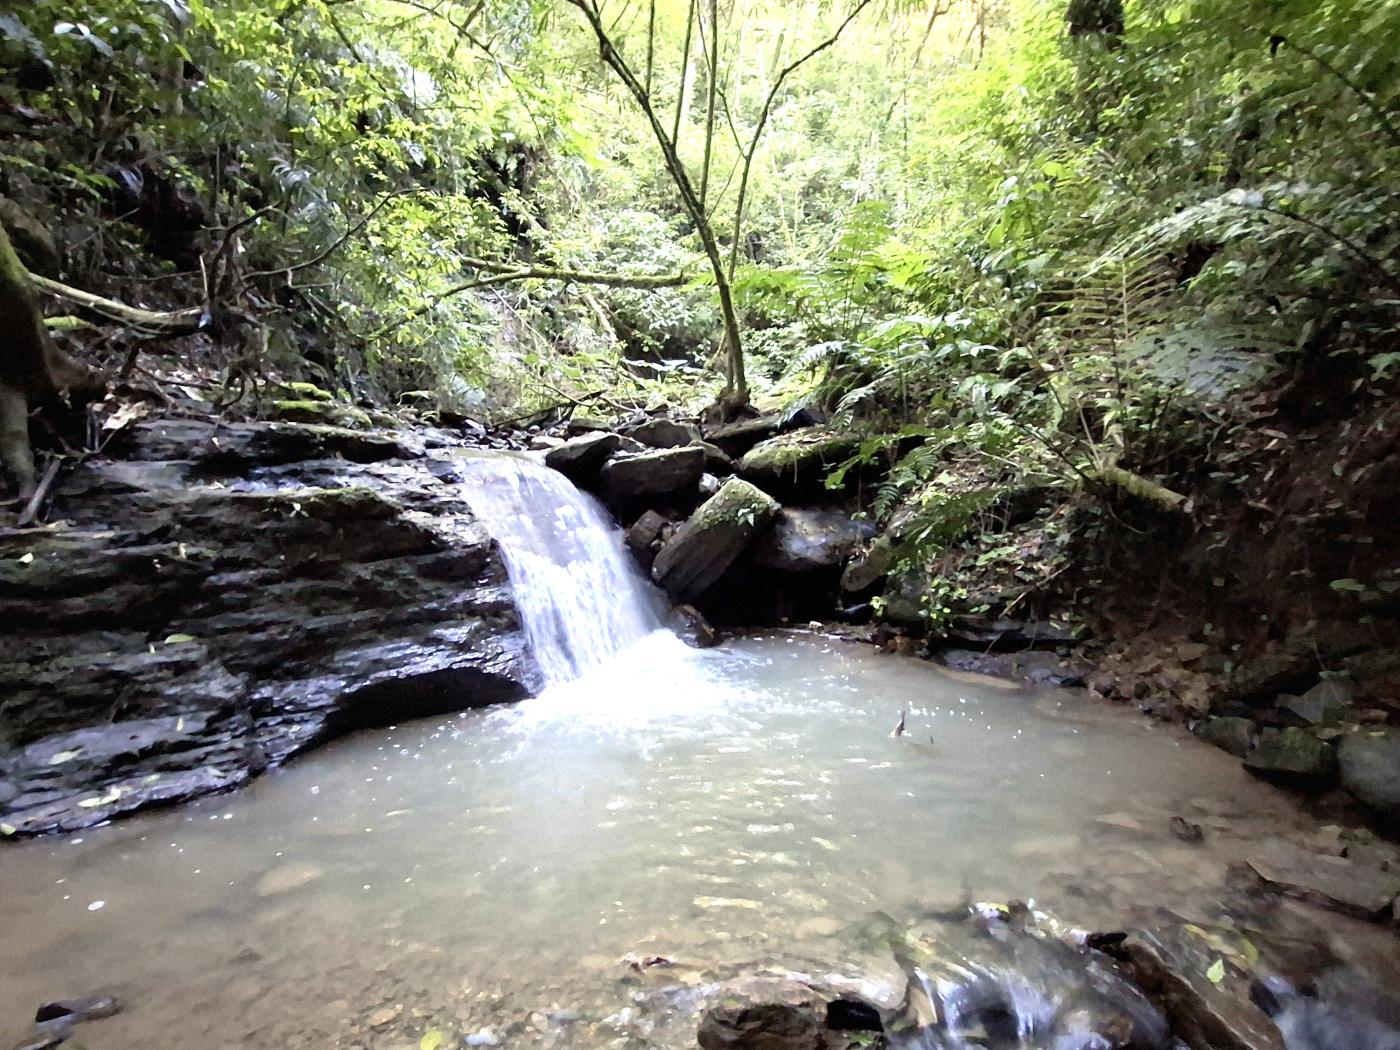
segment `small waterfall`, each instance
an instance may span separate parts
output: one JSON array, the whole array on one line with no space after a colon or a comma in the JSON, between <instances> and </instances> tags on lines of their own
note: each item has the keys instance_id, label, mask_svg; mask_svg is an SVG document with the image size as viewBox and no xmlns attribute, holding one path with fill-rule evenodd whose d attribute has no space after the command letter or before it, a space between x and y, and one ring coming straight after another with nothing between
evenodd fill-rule
<instances>
[{"instance_id":1,"label":"small waterfall","mask_svg":"<svg viewBox=\"0 0 1400 1050\"><path fill-rule=\"evenodd\" d=\"M575 679L660 626L659 599L624 553L611 520L598 500L578 490L562 475L520 454L481 452L462 456L459 462L467 481L467 501L501 546L531 648L549 684Z\"/></svg>"}]
</instances>

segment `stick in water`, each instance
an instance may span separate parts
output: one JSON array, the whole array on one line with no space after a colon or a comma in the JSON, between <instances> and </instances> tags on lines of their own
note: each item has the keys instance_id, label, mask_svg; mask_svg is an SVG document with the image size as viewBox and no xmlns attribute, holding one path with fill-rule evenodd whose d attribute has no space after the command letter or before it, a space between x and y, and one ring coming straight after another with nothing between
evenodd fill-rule
<instances>
[{"instance_id":1,"label":"stick in water","mask_svg":"<svg viewBox=\"0 0 1400 1050\"><path fill-rule=\"evenodd\" d=\"M906 706L901 712L899 721L889 735L893 738L901 737L907 733L907 719L908 709Z\"/></svg>"}]
</instances>

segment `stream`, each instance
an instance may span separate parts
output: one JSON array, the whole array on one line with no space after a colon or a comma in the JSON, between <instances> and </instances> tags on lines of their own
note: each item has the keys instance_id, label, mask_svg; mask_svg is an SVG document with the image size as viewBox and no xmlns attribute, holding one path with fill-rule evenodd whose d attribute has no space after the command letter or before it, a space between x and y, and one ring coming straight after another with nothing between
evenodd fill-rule
<instances>
[{"instance_id":1,"label":"stream","mask_svg":"<svg viewBox=\"0 0 1400 1050\"><path fill-rule=\"evenodd\" d=\"M658 629L640 581L579 577L603 604L636 600L638 635L611 656L575 644L580 675L556 662L542 694L519 704L360 733L336 742L240 791L71 836L16 845L0 858L0 1037L19 1037L38 1003L61 996L116 994L126 1007L79 1037L109 1050L185 1046L413 1048L435 1030L455 1045L693 1047L695 989L756 964L863 969L851 932L872 920L899 925L970 900L1030 899L1079 923L1116 925L1149 902L1191 921L1219 921L1227 865L1244 843L1307 824L1287 798L1249 778L1231 758L1182 732L1074 692L1023 689L806 632L772 631L699 652ZM535 612L586 634L598 613L585 603ZM1205 844L1180 842L1168 825L1179 814L1205 827ZM566 493L553 519L585 527ZM484 515L498 530L513 512L509 498ZM503 486L529 502L545 498L524 482ZM570 572L534 570L557 591ZM905 707L909 734L889 736ZM502 538L514 576L522 557ZM665 966L630 966L656 956Z\"/></svg>"}]
</instances>

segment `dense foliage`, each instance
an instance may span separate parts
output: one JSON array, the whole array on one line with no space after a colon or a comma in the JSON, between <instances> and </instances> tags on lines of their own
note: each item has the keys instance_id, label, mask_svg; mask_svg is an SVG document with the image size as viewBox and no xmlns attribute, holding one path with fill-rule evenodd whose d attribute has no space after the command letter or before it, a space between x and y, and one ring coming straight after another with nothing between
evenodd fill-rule
<instances>
[{"instance_id":1,"label":"dense foliage","mask_svg":"<svg viewBox=\"0 0 1400 1050\"><path fill-rule=\"evenodd\" d=\"M721 321L697 226L681 203L644 111L604 63L583 13L599 9L611 43L644 78L654 113L669 127L731 270L755 397L815 401L871 436L864 454L902 457L876 507L887 512L960 456L974 455L995 474L1077 485L1116 465L1163 477L1199 442L1202 413L1219 412L1242 384L1278 371L1347 398L1400 370L1391 339L1400 289L1397 260L1400 4L1351 2L967 0L934 4L673 0L570 3L544 0L39 0L0 18L5 193L35 202L66 239L66 278L121 293L121 280L142 278L148 301L187 306L201 298L225 318L213 366L226 372L255 352L257 373L306 378L381 402L426 388L445 406L504 417L571 399L709 401L721 387ZM479 263L621 275L685 273L686 285L644 289L504 275ZM1122 15L1072 35L1066 17L1085 7Z\"/></svg>"}]
</instances>

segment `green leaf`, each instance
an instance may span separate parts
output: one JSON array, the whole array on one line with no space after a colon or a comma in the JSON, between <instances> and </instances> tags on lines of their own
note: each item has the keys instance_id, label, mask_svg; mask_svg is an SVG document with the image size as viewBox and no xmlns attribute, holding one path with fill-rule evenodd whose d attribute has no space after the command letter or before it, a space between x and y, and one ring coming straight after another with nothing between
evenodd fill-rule
<instances>
[{"instance_id":1,"label":"green leaf","mask_svg":"<svg viewBox=\"0 0 1400 1050\"><path fill-rule=\"evenodd\" d=\"M164 640L164 644L170 645L193 642L196 640L193 635L182 633L177 633L167 636Z\"/></svg>"},{"instance_id":2,"label":"green leaf","mask_svg":"<svg viewBox=\"0 0 1400 1050\"><path fill-rule=\"evenodd\" d=\"M17 834L17 828L11 824L0 822L0 836L10 837Z\"/></svg>"},{"instance_id":3,"label":"green leaf","mask_svg":"<svg viewBox=\"0 0 1400 1050\"><path fill-rule=\"evenodd\" d=\"M1225 975L1225 967L1224 960L1217 958L1206 971L1205 975L1212 984L1220 984Z\"/></svg>"},{"instance_id":4,"label":"green leaf","mask_svg":"<svg viewBox=\"0 0 1400 1050\"><path fill-rule=\"evenodd\" d=\"M446 1036L440 1029L431 1029L423 1035L419 1043L419 1050L438 1050L446 1044Z\"/></svg>"}]
</instances>

